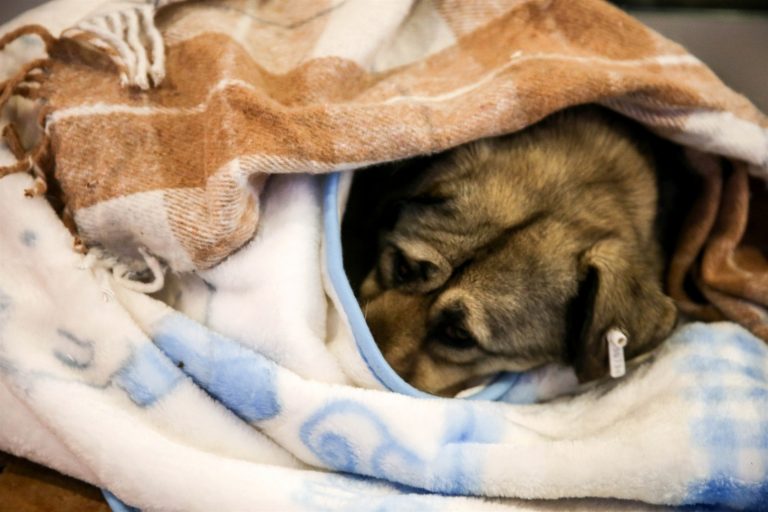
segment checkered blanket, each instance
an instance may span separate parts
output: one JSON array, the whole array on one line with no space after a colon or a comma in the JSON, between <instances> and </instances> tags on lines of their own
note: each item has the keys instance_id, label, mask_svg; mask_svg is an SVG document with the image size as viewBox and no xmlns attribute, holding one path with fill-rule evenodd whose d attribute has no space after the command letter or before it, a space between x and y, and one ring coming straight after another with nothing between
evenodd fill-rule
<instances>
[{"instance_id":1,"label":"checkered blanket","mask_svg":"<svg viewBox=\"0 0 768 512\"><path fill-rule=\"evenodd\" d=\"M592 499L551 505L586 510L646 509L648 504L694 504L764 510L768 491L768 349L748 331L732 323L691 324L678 331L654 358L618 383L603 383L540 406L407 397L383 390L357 351L322 269L321 177L307 175L438 151L471 139L517 130L560 108L588 101L603 104L686 146L708 184L684 235L669 281L691 312L734 318L759 335L763 324L764 264L759 226L760 195L748 193L768 172L768 121L745 99L729 90L698 60L609 5L594 0L470 2L389 0L161 2L113 12L111 2L59 0L26 19L66 28L57 39L41 28L25 26L0 39L7 57L0 102L19 129L5 128L0 192L0 447L108 489L108 496L145 510L502 510L540 510L548 505L516 499ZM549 382L532 377L521 381L535 398ZM709 305L689 297L685 279L699 286ZM130 279L132 269L145 270L149 279ZM38 119L39 132L20 121ZM10 74L6 66L20 62L23 68Z\"/></svg>"}]
</instances>

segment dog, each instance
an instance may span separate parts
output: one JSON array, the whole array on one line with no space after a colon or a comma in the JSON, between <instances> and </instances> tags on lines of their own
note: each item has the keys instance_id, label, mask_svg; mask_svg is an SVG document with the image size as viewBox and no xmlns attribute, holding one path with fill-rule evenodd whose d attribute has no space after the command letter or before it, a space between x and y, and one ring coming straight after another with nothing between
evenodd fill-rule
<instances>
[{"instance_id":1,"label":"dog","mask_svg":"<svg viewBox=\"0 0 768 512\"><path fill-rule=\"evenodd\" d=\"M675 326L678 312L672 300L663 293L664 252L659 221L659 165L654 146L660 142L636 123L594 105L563 110L518 133L471 142L440 154L358 172L353 183L342 229L345 257L347 272L370 329L386 360L403 379L421 390L449 397L477 380L500 371L523 371L549 363L572 365L581 383L600 378L608 372L606 332L617 327L629 339L624 351L628 360L653 351Z\"/></svg>"}]
</instances>

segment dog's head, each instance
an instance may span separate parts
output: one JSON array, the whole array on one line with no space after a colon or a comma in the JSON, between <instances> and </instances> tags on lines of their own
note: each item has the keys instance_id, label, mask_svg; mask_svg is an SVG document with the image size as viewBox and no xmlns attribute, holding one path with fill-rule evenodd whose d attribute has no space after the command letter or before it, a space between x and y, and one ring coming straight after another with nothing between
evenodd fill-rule
<instances>
[{"instance_id":1,"label":"dog's head","mask_svg":"<svg viewBox=\"0 0 768 512\"><path fill-rule=\"evenodd\" d=\"M471 143L428 160L417 160L418 169L393 170L392 183L398 184L383 203L378 217L379 241L375 265L361 285L358 296L373 335L390 365L411 385L437 394L452 394L476 378L503 370L522 371L553 361L573 365L581 381L602 377L607 371L605 331L616 326L628 334L627 356L631 358L651 350L669 333L676 319L675 306L661 290L662 257L654 228L657 198L654 163L637 140L638 132L617 118L593 109L579 109L558 114L518 134Z\"/></svg>"}]
</instances>

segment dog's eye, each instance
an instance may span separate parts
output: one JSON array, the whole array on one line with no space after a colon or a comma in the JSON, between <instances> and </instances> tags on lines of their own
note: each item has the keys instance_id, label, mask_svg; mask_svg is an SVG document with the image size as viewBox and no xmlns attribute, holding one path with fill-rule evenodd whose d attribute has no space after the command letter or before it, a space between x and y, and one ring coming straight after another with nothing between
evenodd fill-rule
<instances>
[{"instance_id":1,"label":"dog's eye","mask_svg":"<svg viewBox=\"0 0 768 512\"><path fill-rule=\"evenodd\" d=\"M425 282L429 280L433 276L437 270L436 266L430 262L426 261L417 261L413 262L409 261L402 251L399 250L395 252L393 262L393 276L395 284L404 284L419 280Z\"/></svg>"},{"instance_id":2,"label":"dog's eye","mask_svg":"<svg viewBox=\"0 0 768 512\"><path fill-rule=\"evenodd\" d=\"M393 263L394 279L397 284L402 284L411 280L413 272L407 260L401 251L397 251L395 254Z\"/></svg>"},{"instance_id":3,"label":"dog's eye","mask_svg":"<svg viewBox=\"0 0 768 512\"><path fill-rule=\"evenodd\" d=\"M454 324L448 323L441 326L438 330L436 338L439 343L446 346L454 349L465 350L475 347L477 344L472 335L466 329Z\"/></svg>"}]
</instances>

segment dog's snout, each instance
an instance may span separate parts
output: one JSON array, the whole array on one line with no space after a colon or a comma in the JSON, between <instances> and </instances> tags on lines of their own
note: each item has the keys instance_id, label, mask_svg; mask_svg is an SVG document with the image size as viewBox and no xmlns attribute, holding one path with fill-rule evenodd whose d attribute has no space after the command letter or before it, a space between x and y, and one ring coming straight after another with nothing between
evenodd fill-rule
<instances>
[{"instance_id":1,"label":"dog's snout","mask_svg":"<svg viewBox=\"0 0 768 512\"><path fill-rule=\"evenodd\" d=\"M407 380L408 374L412 372L415 357L420 350L425 336L425 321L429 298L424 296L403 294L395 290L387 290L366 301L363 307L368 325L375 340L381 349L384 356L393 369Z\"/></svg>"}]
</instances>

